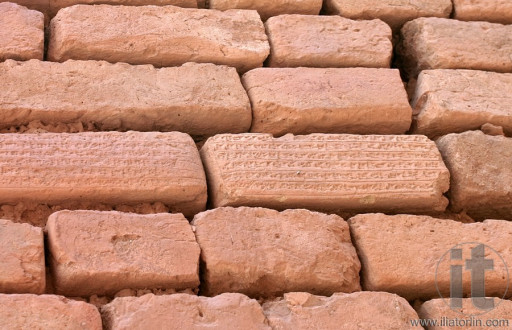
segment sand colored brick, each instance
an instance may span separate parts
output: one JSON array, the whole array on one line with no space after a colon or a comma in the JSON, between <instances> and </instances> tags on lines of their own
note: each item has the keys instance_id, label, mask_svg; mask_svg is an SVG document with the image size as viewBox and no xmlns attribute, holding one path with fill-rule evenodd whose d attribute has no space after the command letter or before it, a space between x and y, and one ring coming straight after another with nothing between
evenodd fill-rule
<instances>
[{"instance_id":1,"label":"sand colored brick","mask_svg":"<svg viewBox=\"0 0 512 330\"><path fill-rule=\"evenodd\" d=\"M201 258L204 265L201 290L202 294L213 296L225 292L238 292L253 297L267 297L278 296L291 291L303 291L326 295L336 292L352 292L360 290L359 277L360 264L351 241L347 223L340 216L323 214L304 210L289 210L282 212L260 208L231 208L227 207L208 211L196 215L192 223L195 228L196 237L201 249Z\"/></svg>"},{"instance_id":2,"label":"sand colored brick","mask_svg":"<svg viewBox=\"0 0 512 330\"><path fill-rule=\"evenodd\" d=\"M165 325L166 329L172 330L191 329L216 329L235 330L239 329L256 330L270 330L261 307L256 300L250 299L242 294L232 293L227 293L212 298L183 294L178 294L159 296L148 294L138 298L132 297L118 298L101 308L105 329L132 330L156 329Z\"/></svg>"},{"instance_id":3,"label":"sand colored brick","mask_svg":"<svg viewBox=\"0 0 512 330\"><path fill-rule=\"evenodd\" d=\"M404 23L419 17L443 17L448 18L452 10L452 0L428 0L430 1L412 0L325 0L325 11L330 14L335 14L354 19L381 19L391 26L394 30L398 30Z\"/></svg>"},{"instance_id":4,"label":"sand colored brick","mask_svg":"<svg viewBox=\"0 0 512 330\"><path fill-rule=\"evenodd\" d=\"M379 20L365 21L356 21L336 16L286 15L270 18L265 24L271 47L271 52L267 66L277 67L389 67L392 54L391 31L388 25Z\"/></svg>"},{"instance_id":5,"label":"sand colored brick","mask_svg":"<svg viewBox=\"0 0 512 330\"><path fill-rule=\"evenodd\" d=\"M160 6L170 5L182 7L187 8L197 8L198 4L197 0L46 0L50 2L50 6L52 17L56 15L58 11L63 8L68 7L79 4L91 5L104 4L113 5L136 6L145 6L149 5Z\"/></svg>"},{"instance_id":6,"label":"sand colored brick","mask_svg":"<svg viewBox=\"0 0 512 330\"><path fill-rule=\"evenodd\" d=\"M413 127L415 133L424 134L432 138L450 133L457 133L477 129L486 124L491 124L503 127L506 133L512 134L512 110L509 106L512 102L512 74L470 70L425 70L420 73L417 83L412 104L416 115Z\"/></svg>"},{"instance_id":7,"label":"sand colored brick","mask_svg":"<svg viewBox=\"0 0 512 330\"><path fill-rule=\"evenodd\" d=\"M512 24L512 2L508 0L453 0L454 4L454 18L463 21L486 21L505 24Z\"/></svg>"},{"instance_id":8,"label":"sand colored brick","mask_svg":"<svg viewBox=\"0 0 512 330\"><path fill-rule=\"evenodd\" d=\"M462 328L479 330L483 330L495 328L509 328L512 324L510 318L512 314L512 301L494 298L495 308L489 311L482 310L475 307L474 306L470 297L463 300L463 308L450 309L449 305L450 301L441 299L433 299L422 304L418 311L419 317L423 319L434 319L439 321L437 326L426 326L426 330L450 330L456 328ZM459 323L464 320L468 323Z\"/></svg>"},{"instance_id":9,"label":"sand colored brick","mask_svg":"<svg viewBox=\"0 0 512 330\"><path fill-rule=\"evenodd\" d=\"M486 135L480 131L472 131L459 134L449 134L436 141L445 162L451 174L451 183L449 195L452 210L458 212L463 210L469 215L476 219L494 218L512 220L512 138Z\"/></svg>"},{"instance_id":10,"label":"sand colored brick","mask_svg":"<svg viewBox=\"0 0 512 330\"><path fill-rule=\"evenodd\" d=\"M152 64L159 67L180 65L187 62L204 62L232 66L243 72L261 66L269 53L269 46L262 21L256 11L240 10L219 11L213 10L182 8L171 6L120 6L100 5L94 6L79 5L62 9L51 21L48 60L62 62L69 59L86 60L105 60L109 62L126 62L132 64Z\"/></svg>"},{"instance_id":11,"label":"sand colored brick","mask_svg":"<svg viewBox=\"0 0 512 330\"><path fill-rule=\"evenodd\" d=\"M188 135L181 133L96 132L71 134L58 133L36 134L1 134L0 139L0 203L37 202L52 205L77 201L110 204L136 204L146 202L161 202L169 206L172 212L180 212L190 216L205 209L206 199L206 182L202 164L194 142Z\"/></svg>"},{"instance_id":12,"label":"sand colored brick","mask_svg":"<svg viewBox=\"0 0 512 330\"><path fill-rule=\"evenodd\" d=\"M61 296L51 295L15 294L10 295L0 294L0 328L5 329L49 329L60 330L77 329L98 330L102 330L102 323L100 314L95 306L84 302L71 300Z\"/></svg>"},{"instance_id":13,"label":"sand colored brick","mask_svg":"<svg viewBox=\"0 0 512 330\"><path fill-rule=\"evenodd\" d=\"M122 63L112 64L102 61L68 61L62 63L35 61L21 62L9 61L0 64L0 80L4 82L0 94L0 129L15 126L26 125L34 121L39 121L45 124L56 124L81 122L84 126L91 125L100 130L177 131L189 133L193 135L213 135L219 133L245 132L249 130L252 119L250 102L234 68L209 64L188 63L180 67L155 69L151 65L135 66ZM40 76L38 80L34 82L34 76Z\"/></svg>"},{"instance_id":14,"label":"sand colored brick","mask_svg":"<svg viewBox=\"0 0 512 330\"><path fill-rule=\"evenodd\" d=\"M296 136L288 135L275 139L266 134L249 134L231 135L225 134L210 138L200 151L208 177L212 206L257 206L277 209L300 208L337 213L352 211L360 212L380 210L398 213L443 211L448 204L443 194L449 187L449 174L434 143L423 136L400 136L328 134L314 134L306 136Z\"/></svg>"},{"instance_id":15,"label":"sand colored brick","mask_svg":"<svg viewBox=\"0 0 512 330\"><path fill-rule=\"evenodd\" d=\"M213 9L223 10L234 9L248 9L257 10L263 20L267 20L269 17L287 14L318 15L322 7L322 0L260 0L256 1L252 0L209 0L209 7Z\"/></svg>"},{"instance_id":16,"label":"sand colored brick","mask_svg":"<svg viewBox=\"0 0 512 330\"><path fill-rule=\"evenodd\" d=\"M464 259L471 259L470 246L462 245L463 253L461 261L451 261L450 250L459 244L474 242L487 245L501 255L507 265L512 265L512 255L509 247L512 236L512 223L501 220L487 220L482 223L465 223L444 219L438 219L426 216L399 215L389 216L382 214L367 214L354 216L349 221L352 238L362 264L362 286L365 291L383 291L395 293L409 300L439 298L436 283L442 295L448 298L450 294L450 265L457 264L464 265ZM494 260L494 270L485 272L485 287L487 295L502 297L509 278L504 264L487 249L486 256ZM462 277L465 293L468 294L471 286L471 272L466 269Z\"/></svg>"},{"instance_id":17,"label":"sand colored brick","mask_svg":"<svg viewBox=\"0 0 512 330\"><path fill-rule=\"evenodd\" d=\"M44 53L44 15L38 11L30 10L25 7L13 3L3 2L0 5L0 62L9 59L21 60L38 59L42 60Z\"/></svg>"},{"instance_id":18,"label":"sand colored brick","mask_svg":"<svg viewBox=\"0 0 512 330\"><path fill-rule=\"evenodd\" d=\"M260 133L268 133L279 136L289 133L298 134L321 133L386 134L403 134L411 127L412 111L398 70L365 68L259 68L244 74L242 81L252 102L253 118L251 132Z\"/></svg>"},{"instance_id":19,"label":"sand colored brick","mask_svg":"<svg viewBox=\"0 0 512 330\"><path fill-rule=\"evenodd\" d=\"M45 286L45 265L43 232L40 228L31 226L27 224L22 224L0 219L0 293L31 293L40 294L44 292Z\"/></svg>"},{"instance_id":20,"label":"sand colored brick","mask_svg":"<svg viewBox=\"0 0 512 330\"><path fill-rule=\"evenodd\" d=\"M401 59L404 70L412 77L417 76L420 71L430 69L468 69L501 72L512 72L512 25L504 25L485 22L464 22L452 19L432 18L419 18L404 25L401 31L402 41L397 51Z\"/></svg>"},{"instance_id":21,"label":"sand colored brick","mask_svg":"<svg viewBox=\"0 0 512 330\"><path fill-rule=\"evenodd\" d=\"M51 267L57 293L69 296L112 295L124 289L185 289L199 287L199 258L200 250L191 227L183 215L166 213L146 215L116 212L80 211L61 211L50 215L47 225L49 248L51 255Z\"/></svg>"},{"instance_id":22,"label":"sand colored brick","mask_svg":"<svg viewBox=\"0 0 512 330\"><path fill-rule=\"evenodd\" d=\"M382 292L358 292L350 294L336 293L329 297L317 296L301 292L285 293L284 298L280 298L275 301L270 301L263 304L263 310L268 319L270 326L274 329L291 329L302 330L322 328L327 330L348 329L417 329L411 326L411 321L418 319L417 314L405 299L393 294Z\"/></svg>"}]
</instances>

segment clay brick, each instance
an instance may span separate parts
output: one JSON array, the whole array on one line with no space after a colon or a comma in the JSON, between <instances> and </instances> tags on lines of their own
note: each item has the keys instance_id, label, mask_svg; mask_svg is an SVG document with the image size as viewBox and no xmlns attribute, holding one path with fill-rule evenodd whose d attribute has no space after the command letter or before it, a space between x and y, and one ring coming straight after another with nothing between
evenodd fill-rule
<instances>
[{"instance_id":1,"label":"clay brick","mask_svg":"<svg viewBox=\"0 0 512 330\"><path fill-rule=\"evenodd\" d=\"M34 61L22 62L9 61L0 64L0 80L4 82L0 94L0 129L28 124L34 120L47 124L74 123L92 124L96 129L103 130L174 131L186 132L195 135L213 135L219 133L230 133L245 132L249 130L252 119L250 103L236 70L225 66L189 63L179 67L156 69L149 65L141 66L134 66L122 63L115 64L93 61L68 61L64 63ZM37 82L33 81L35 76L41 77Z\"/></svg>"},{"instance_id":2,"label":"clay brick","mask_svg":"<svg viewBox=\"0 0 512 330\"><path fill-rule=\"evenodd\" d=\"M379 20L365 21L356 21L336 16L284 15L270 18L265 24L271 47L271 53L267 64L272 67L384 67L389 68L392 54L391 31L388 25Z\"/></svg>"},{"instance_id":3,"label":"clay brick","mask_svg":"<svg viewBox=\"0 0 512 330\"><path fill-rule=\"evenodd\" d=\"M512 58L510 54L512 50L511 36L512 32L512 26L482 22L464 22L452 19L432 18L419 18L404 25L401 31L402 37L402 42L397 51L401 58L403 69L412 77L417 76L420 71L430 69L467 69L502 72L512 72Z\"/></svg>"},{"instance_id":4,"label":"clay brick","mask_svg":"<svg viewBox=\"0 0 512 330\"><path fill-rule=\"evenodd\" d=\"M45 286L45 271L44 242L43 233L41 229L37 227L33 227L27 224L22 224L0 219L0 293L33 293L40 294L44 292Z\"/></svg>"},{"instance_id":5,"label":"clay brick","mask_svg":"<svg viewBox=\"0 0 512 330\"><path fill-rule=\"evenodd\" d=\"M349 211L359 212L381 210L398 213L443 211L448 204L443 194L449 187L449 174L434 143L423 136L400 136L315 134L307 136L296 136L288 135L275 139L266 134L248 134L232 135L224 134L210 138L200 151L207 173L213 206L257 206L277 209L302 208L340 214Z\"/></svg>"},{"instance_id":6,"label":"clay brick","mask_svg":"<svg viewBox=\"0 0 512 330\"><path fill-rule=\"evenodd\" d=\"M451 188L449 193L451 209L458 212L463 210L472 217L479 220L487 218L507 219L512 220L512 139L501 136L490 136L478 131L472 131L459 134L449 134L437 140L437 145L441 152L444 160L451 173Z\"/></svg>"},{"instance_id":7,"label":"clay brick","mask_svg":"<svg viewBox=\"0 0 512 330\"><path fill-rule=\"evenodd\" d=\"M358 292L350 294L336 293L330 297L315 296L308 293L295 292L285 294L283 298L263 304L263 310L269 321L270 326L274 329L294 329L301 330L322 328L323 329L417 329L411 326L411 321L419 319L417 314L405 299L393 294L381 292Z\"/></svg>"},{"instance_id":8,"label":"clay brick","mask_svg":"<svg viewBox=\"0 0 512 330\"><path fill-rule=\"evenodd\" d=\"M427 326L426 330L440 330L444 329L449 330L456 328L462 328L478 330L485 330L493 328L510 328L511 324L510 315L512 315L512 301L495 298L495 308L489 311L484 311L473 306L471 298L463 299L463 308L452 310L449 306L449 301L444 301L441 299L436 299L428 301L422 304L418 311L420 318L427 319L437 320L438 326ZM455 325L456 320L469 322L464 325L464 323L458 323L459 325Z\"/></svg>"},{"instance_id":9,"label":"clay brick","mask_svg":"<svg viewBox=\"0 0 512 330\"><path fill-rule=\"evenodd\" d=\"M50 0L0 0L0 3L8 2L13 3L15 3L19 5L24 6L30 9L38 11L44 14L46 14L49 10L49 4ZM12 33L12 31L8 30L8 31Z\"/></svg>"},{"instance_id":10,"label":"clay brick","mask_svg":"<svg viewBox=\"0 0 512 330\"><path fill-rule=\"evenodd\" d=\"M512 100L512 74L508 74L471 70L426 70L421 72L418 78L414 99L412 103L416 115L413 129L415 133L427 135L431 138L450 133L457 133L477 129L486 124L492 124L503 127L507 133L512 134L512 111L510 107Z\"/></svg>"},{"instance_id":11,"label":"clay brick","mask_svg":"<svg viewBox=\"0 0 512 330\"><path fill-rule=\"evenodd\" d=\"M58 11L63 8L68 7L79 4L91 5L102 4L114 5L135 6L153 5L158 6L170 5L182 7L187 8L197 8L198 3L197 0L49 0L50 4L50 8L52 13L52 17L56 15Z\"/></svg>"},{"instance_id":12,"label":"clay brick","mask_svg":"<svg viewBox=\"0 0 512 330\"><path fill-rule=\"evenodd\" d=\"M454 6L454 18L458 20L467 21L486 21L505 24L512 24L512 3L508 0L453 0Z\"/></svg>"},{"instance_id":13,"label":"clay brick","mask_svg":"<svg viewBox=\"0 0 512 330\"><path fill-rule=\"evenodd\" d=\"M14 294L12 295L0 294L0 328L5 329L43 329L62 330L75 329L102 330L101 316L97 309L93 305L79 301L70 300L60 296L50 295Z\"/></svg>"},{"instance_id":14,"label":"clay brick","mask_svg":"<svg viewBox=\"0 0 512 330\"><path fill-rule=\"evenodd\" d=\"M1 134L0 139L0 203L35 202L54 204L75 201L113 204L136 204L146 202L161 202L169 206L173 212L180 212L190 216L204 210L206 202L206 181L202 165L194 142L188 135L176 132L171 133L109 132L93 132L72 134L57 133L35 134Z\"/></svg>"},{"instance_id":15,"label":"clay brick","mask_svg":"<svg viewBox=\"0 0 512 330\"><path fill-rule=\"evenodd\" d=\"M325 11L330 14L335 14L354 19L373 19L377 18L386 22L395 30L399 29L406 22L419 17L443 17L448 18L452 10L452 0L446 0L412 1L408 0L325 0Z\"/></svg>"},{"instance_id":16,"label":"clay brick","mask_svg":"<svg viewBox=\"0 0 512 330\"><path fill-rule=\"evenodd\" d=\"M260 306L257 301L236 293L227 293L212 298L202 297L185 294L177 294L161 296L157 296L150 294L137 298L133 297L119 298L101 308L105 329L122 329L139 330L161 328L165 323L165 328L170 330L191 329L218 329L235 330L239 329L256 330L270 330Z\"/></svg>"},{"instance_id":17,"label":"clay brick","mask_svg":"<svg viewBox=\"0 0 512 330\"><path fill-rule=\"evenodd\" d=\"M383 291L395 293L409 300L439 298L436 282L443 297L449 297L450 287L450 250L460 243L477 242L486 245L498 252L508 265L512 264L512 255L509 248L512 231L512 223L500 220L487 220L482 223L465 223L444 219L438 219L425 216L399 215L391 216L380 214L356 215L348 221L353 241L362 264L362 286L365 291ZM506 270L502 263L494 260L494 271L486 271L485 284L487 295L502 297L507 284ZM471 271L464 271L463 277L464 293L471 288ZM470 255L465 252L464 259L469 259Z\"/></svg>"},{"instance_id":18,"label":"clay brick","mask_svg":"<svg viewBox=\"0 0 512 330\"><path fill-rule=\"evenodd\" d=\"M225 292L240 292L252 297L268 297L277 296L289 291L304 291L321 294L331 294L335 292L352 292L360 290L359 277L360 264L351 241L347 223L341 218L335 215L327 215L304 210L288 210L280 213L274 210L242 207L243 208L220 208L195 215L193 222L198 242L201 248L201 258L204 265L201 293L212 296Z\"/></svg>"},{"instance_id":19,"label":"clay brick","mask_svg":"<svg viewBox=\"0 0 512 330\"><path fill-rule=\"evenodd\" d=\"M224 12L212 10L181 8L173 6L119 6L99 5L93 6L78 5L61 10L51 22L48 60L62 62L69 59L86 60L105 60L111 62L126 62L132 64L152 64L159 67L180 65L187 62L205 62L232 66L243 72L261 66L269 53L269 46L263 23L256 11L240 10L231 10Z\"/></svg>"},{"instance_id":20,"label":"clay brick","mask_svg":"<svg viewBox=\"0 0 512 330\"><path fill-rule=\"evenodd\" d=\"M158 214L144 215L116 212L80 211L61 211L51 215L46 226L51 256L51 266L55 284L56 293L71 296L112 295L124 289L175 289L179 290L199 287L199 258L200 250L188 221L180 214Z\"/></svg>"},{"instance_id":21,"label":"clay brick","mask_svg":"<svg viewBox=\"0 0 512 330\"><path fill-rule=\"evenodd\" d=\"M213 9L223 10L234 9L250 9L257 10L263 20L267 20L270 17L285 14L318 15L322 7L322 0L296 0L292 1L286 0L260 0L256 1L252 0L239 0L235 1L229 0L209 0L209 7Z\"/></svg>"},{"instance_id":22,"label":"clay brick","mask_svg":"<svg viewBox=\"0 0 512 330\"><path fill-rule=\"evenodd\" d=\"M0 62L9 59L21 60L38 59L42 60L44 53L44 15L41 13L13 3L4 2L0 4Z\"/></svg>"},{"instance_id":23,"label":"clay brick","mask_svg":"<svg viewBox=\"0 0 512 330\"><path fill-rule=\"evenodd\" d=\"M398 70L363 68L261 68L250 71L243 76L242 80L251 100L253 112L252 132L272 133L275 137L289 133L298 134L321 133L386 134L403 134L411 127L412 111Z\"/></svg>"}]
</instances>

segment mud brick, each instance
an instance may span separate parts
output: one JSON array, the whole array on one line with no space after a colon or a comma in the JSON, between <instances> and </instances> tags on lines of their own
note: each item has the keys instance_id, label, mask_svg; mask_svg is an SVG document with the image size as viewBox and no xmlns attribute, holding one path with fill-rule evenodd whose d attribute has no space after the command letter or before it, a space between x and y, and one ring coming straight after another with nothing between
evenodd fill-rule
<instances>
[{"instance_id":1,"label":"mud brick","mask_svg":"<svg viewBox=\"0 0 512 330\"><path fill-rule=\"evenodd\" d=\"M335 215L327 215L304 210L289 210L282 212L267 209L241 207L243 208L221 208L198 214L193 221L198 242L201 248L201 259L205 266L201 289L203 294L212 296L225 292L240 292L252 297L267 297L278 296L291 291L304 291L327 295L336 292L352 292L360 290L359 276L360 264L351 241L347 223L341 218Z\"/></svg>"},{"instance_id":2,"label":"mud brick","mask_svg":"<svg viewBox=\"0 0 512 330\"><path fill-rule=\"evenodd\" d=\"M26 7L30 9L38 11L46 15L48 13L50 4L49 5L50 0L0 0L0 3L8 2L18 4L18 5ZM12 29L7 31L12 32Z\"/></svg>"},{"instance_id":3,"label":"mud brick","mask_svg":"<svg viewBox=\"0 0 512 330\"><path fill-rule=\"evenodd\" d=\"M86 126L92 125L99 130L178 131L195 135L212 135L220 133L248 132L252 120L251 105L235 69L225 66L189 63L179 67L156 69L149 65L135 66L122 63L112 64L102 61L68 61L64 63L56 63L33 60L26 62L7 61L0 64L0 79L3 83L3 87L0 91L0 129L15 126L26 125L33 121L39 121L45 124L73 123L80 122Z\"/></svg>"},{"instance_id":4,"label":"mud brick","mask_svg":"<svg viewBox=\"0 0 512 330\"><path fill-rule=\"evenodd\" d=\"M253 120L251 131L258 133L272 133L275 137L289 133L298 134L321 133L386 134L403 134L411 127L412 111L398 70L365 68L258 68L247 73L241 78L251 100L253 111Z\"/></svg>"},{"instance_id":5,"label":"mud brick","mask_svg":"<svg viewBox=\"0 0 512 330\"><path fill-rule=\"evenodd\" d=\"M365 21L356 21L335 16L285 15L270 18L265 24L271 47L271 52L268 63L272 67L389 67L392 54L391 31L388 25L379 20Z\"/></svg>"},{"instance_id":6,"label":"mud brick","mask_svg":"<svg viewBox=\"0 0 512 330\"><path fill-rule=\"evenodd\" d=\"M256 300L250 299L242 294L232 293L227 293L211 298L182 294L178 294L159 296L148 294L138 298L134 297L117 298L112 302L101 307L105 329L109 330L113 329L140 330L161 328L165 323L165 328L170 330L193 329L218 329L235 330L239 329L256 330L270 330L261 307Z\"/></svg>"},{"instance_id":7,"label":"mud brick","mask_svg":"<svg viewBox=\"0 0 512 330\"><path fill-rule=\"evenodd\" d=\"M486 124L491 124L503 127L506 133L512 134L512 110L509 106L512 102L512 74L488 72L473 70L426 70L421 72L418 78L413 102L413 107L416 114L413 129L415 133L427 135L431 138L450 133L457 133L477 129Z\"/></svg>"},{"instance_id":8,"label":"mud brick","mask_svg":"<svg viewBox=\"0 0 512 330\"><path fill-rule=\"evenodd\" d=\"M27 224L22 224L0 219L0 293L31 293L40 294L44 292L45 286L45 271L44 242L43 233L40 228L31 226Z\"/></svg>"},{"instance_id":9,"label":"mud brick","mask_svg":"<svg viewBox=\"0 0 512 330\"><path fill-rule=\"evenodd\" d=\"M301 14L318 15L322 7L322 0L296 0L292 1L286 0L260 0L256 1L250 0L239 0L235 1L229 0L209 0L209 7L213 9L225 10L232 9L250 9L257 10L264 21L270 17L285 14Z\"/></svg>"},{"instance_id":10,"label":"mud brick","mask_svg":"<svg viewBox=\"0 0 512 330\"><path fill-rule=\"evenodd\" d=\"M44 15L38 11L30 10L25 7L12 3L4 2L0 4L0 62L9 59L21 60L38 59L43 60L44 50Z\"/></svg>"},{"instance_id":11,"label":"mud brick","mask_svg":"<svg viewBox=\"0 0 512 330\"><path fill-rule=\"evenodd\" d=\"M261 66L269 53L269 46L263 23L256 11L244 10L230 10L224 12L213 10L182 8L173 6L121 6L99 5L93 6L78 5L60 10L51 22L48 60L62 62L69 59L86 60L105 60L111 62L126 62L132 64L152 64L156 66L176 66L188 62L205 62L232 66L243 72Z\"/></svg>"},{"instance_id":12,"label":"mud brick","mask_svg":"<svg viewBox=\"0 0 512 330\"><path fill-rule=\"evenodd\" d=\"M225 134L210 138L202 148L201 153L207 173L212 205L216 207L223 206L257 206L278 209L300 208L337 213L352 211L360 212L380 210L398 213L444 211L448 202L443 193L449 189L449 174L434 143L423 136L405 136L312 134L308 136L296 136L288 135L275 139L266 134L247 134L233 135Z\"/></svg>"},{"instance_id":13,"label":"mud brick","mask_svg":"<svg viewBox=\"0 0 512 330\"><path fill-rule=\"evenodd\" d=\"M449 18L452 11L452 1L446 0L412 1L410 0L326 0L325 5L326 13L335 14L354 19L372 19L377 18L382 20L389 24L396 31L406 22L419 17L442 17Z\"/></svg>"},{"instance_id":14,"label":"mud brick","mask_svg":"<svg viewBox=\"0 0 512 330\"><path fill-rule=\"evenodd\" d=\"M206 183L204 171L194 142L188 135L176 132L171 133L109 132L90 132L73 134L58 133L36 134L0 134L0 203L37 202L53 205L75 201L103 203L114 205L121 204L135 204L147 202L161 202L169 206L171 210L191 216L205 209L206 199Z\"/></svg>"},{"instance_id":15,"label":"mud brick","mask_svg":"<svg viewBox=\"0 0 512 330\"><path fill-rule=\"evenodd\" d=\"M102 323L100 314L95 306L84 302L67 299L61 296L51 295L15 294L10 295L4 294L0 294L0 328L5 329L49 329L60 330L77 329L98 330L102 330Z\"/></svg>"},{"instance_id":16,"label":"mud brick","mask_svg":"<svg viewBox=\"0 0 512 330\"><path fill-rule=\"evenodd\" d=\"M188 221L180 214L158 214L144 215L116 212L80 211L61 211L50 215L47 226L52 272L54 278L56 293L71 296L112 295L124 289L185 289L199 286L198 267L200 250Z\"/></svg>"},{"instance_id":17,"label":"mud brick","mask_svg":"<svg viewBox=\"0 0 512 330\"><path fill-rule=\"evenodd\" d=\"M472 131L459 134L449 134L436 141L445 162L451 174L451 186L449 194L451 209L456 212L464 211L473 218L480 220L488 218L505 219L512 220L512 138L507 138L503 136L489 136L480 131Z\"/></svg>"},{"instance_id":18,"label":"mud brick","mask_svg":"<svg viewBox=\"0 0 512 330\"><path fill-rule=\"evenodd\" d=\"M198 4L197 0L49 0L51 13L53 17L59 10L63 8L68 7L79 4L92 5L103 4L114 5L137 6L152 5L159 6L170 5L182 7L187 8L197 8Z\"/></svg>"},{"instance_id":19,"label":"mud brick","mask_svg":"<svg viewBox=\"0 0 512 330\"><path fill-rule=\"evenodd\" d=\"M454 18L458 20L467 21L486 21L505 24L512 24L512 2L508 0L453 0L454 6Z\"/></svg>"},{"instance_id":20,"label":"mud brick","mask_svg":"<svg viewBox=\"0 0 512 330\"><path fill-rule=\"evenodd\" d=\"M318 328L320 324L322 329L422 329L421 327L413 328L410 322L418 319L417 314L405 299L393 294L382 292L358 292L350 294L336 293L329 297L317 296L301 292L285 293L284 298L280 298L275 301L270 301L263 304L263 310L269 321L270 326L274 329L291 329L304 330Z\"/></svg>"},{"instance_id":21,"label":"mud brick","mask_svg":"<svg viewBox=\"0 0 512 330\"><path fill-rule=\"evenodd\" d=\"M485 276L486 293L491 296L502 297L508 281L507 270L499 257L490 257L492 248L503 258L508 265L512 264L512 255L509 248L512 235L512 223L502 220L487 220L482 223L465 223L444 219L438 219L426 216L401 215L391 216L380 214L366 214L353 217L349 221L352 238L362 264L362 286L365 291L383 291L395 293L409 300L439 298L439 292L445 297L450 297L450 266L458 263L464 266L464 259L471 259L472 244L459 246L463 253L458 261L453 261L450 250L460 244L475 242L487 245L485 256L494 261L494 270L486 271ZM464 293L468 294L471 286L471 271L463 270Z\"/></svg>"},{"instance_id":22,"label":"mud brick","mask_svg":"<svg viewBox=\"0 0 512 330\"><path fill-rule=\"evenodd\" d=\"M402 42L397 51L401 59L403 68L410 77L416 77L420 71L430 69L468 69L501 72L512 72L512 29L512 25L504 25L485 22L464 22L452 19L432 18L419 18L405 24L401 31L402 37Z\"/></svg>"}]
</instances>

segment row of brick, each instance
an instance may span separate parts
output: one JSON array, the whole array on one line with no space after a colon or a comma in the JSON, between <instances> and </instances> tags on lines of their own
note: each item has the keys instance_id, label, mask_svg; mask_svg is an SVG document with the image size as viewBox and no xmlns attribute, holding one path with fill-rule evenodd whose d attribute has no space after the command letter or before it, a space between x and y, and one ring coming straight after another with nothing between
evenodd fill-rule
<instances>
[{"instance_id":1,"label":"row of brick","mask_svg":"<svg viewBox=\"0 0 512 330\"><path fill-rule=\"evenodd\" d=\"M282 212L261 208L231 208L227 207L207 211L196 215L191 224L180 214L163 214L141 215L129 213L90 211L61 211L51 215L47 224L49 261L55 293L73 297L114 296L123 290L196 290L200 285L201 295L214 296L229 292L241 293L254 298L272 298L288 292L301 291L322 295L330 295L337 292L380 291L398 294L408 300L427 299L450 295L452 260L445 255L461 242L475 242L486 245L498 256L491 271L486 272L485 295L502 298L512 296L507 290L512 281L509 274L512 256L509 246L512 235L512 224L504 220L487 220L482 223L465 224L450 220L408 215L360 214L346 221L336 215L328 215L305 210L287 210ZM44 293L46 284L43 234L40 228L3 220L0 224L2 267L0 278L0 293ZM461 279L464 290L470 290L471 277L465 276Z\"/></svg>"},{"instance_id":2,"label":"row of brick","mask_svg":"<svg viewBox=\"0 0 512 330\"><path fill-rule=\"evenodd\" d=\"M8 60L0 64L0 79L4 82L0 93L0 129L7 130L36 121L49 125L77 123L95 130L180 131L199 137L210 136L222 133L270 133L277 137L285 134L336 133L367 134L402 134L410 130L416 134L423 134L433 138L443 135L477 129L487 123L503 127L505 134L512 134L512 112L508 109L512 98L512 74L469 70L425 70L420 75L413 95L412 109L398 71L393 69L375 68L260 68L249 71L240 79L235 69L211 64L188 63L183 66L157 69L150 66L106 63L102 61L68 61L64 63L43 62L36 60L21 62Z\"/></svg>"},{"instance_id":3,"label":"row of brick","mask_svg":"<svg viewBox=\"0 0 512 330\"><path fill-rule=\"evenodd\" d=\"M217 135L209 139L199 153L192 139L184 133L94 132L71 134L1 134L0 185L0 204L13 204L24 202L44 203L54 205L76 201L116 205L160 202L168 206L171 211L184 213L188 218L206 209L207 197L207 179L211 205L215 207L230 206L253 206L277 209L302 208L341 214L345 212L427 213L444 211L449 203L443 195L450 189L451 209L457 212L464 211L476 219L492 218L512 220L511 167L512 139L501 136L489 136L477 130L459 134L449 134L437 140L437 144L422 135L367 135L319 134L274 138L266 134L231 134Z\"/></svg>"}]
</instances>

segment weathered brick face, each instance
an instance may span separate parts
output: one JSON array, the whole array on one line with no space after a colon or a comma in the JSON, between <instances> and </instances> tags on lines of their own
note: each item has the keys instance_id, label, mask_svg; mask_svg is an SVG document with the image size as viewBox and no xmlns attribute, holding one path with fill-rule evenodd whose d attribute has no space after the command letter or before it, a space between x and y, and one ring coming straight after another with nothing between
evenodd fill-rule
<instances>
[{"instance_id":1,"label":"weathered brick face","mask_svg":"<svg viewBox=\"0 0 512 330\"><path fill-rule=\"evenodd\" d=\"M287 0L260 0L256 1L250 0L239 0L235 1L227 0L208 0L210 8L222 10L235 9L248 9L257 10L263 20L265 20L272 16L287 14L318 15L322 7L322 0L295 0L291 1Z\"/></svg>"},{"instance_id":2,"label":"weathered brick face","mask_svg":"<svg viewBox=\"0 0 512 330\"><path fill-rule=\"evenodd\" d=\"M454 6L454 18L458 20L467 21L486 21L505 24L512 24L512 3L507 0L495 0L491 1L485 0L453 0Z\"/></svg>"}]
</instances>

